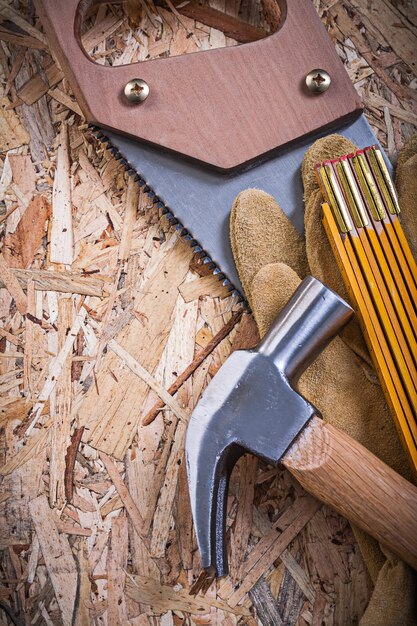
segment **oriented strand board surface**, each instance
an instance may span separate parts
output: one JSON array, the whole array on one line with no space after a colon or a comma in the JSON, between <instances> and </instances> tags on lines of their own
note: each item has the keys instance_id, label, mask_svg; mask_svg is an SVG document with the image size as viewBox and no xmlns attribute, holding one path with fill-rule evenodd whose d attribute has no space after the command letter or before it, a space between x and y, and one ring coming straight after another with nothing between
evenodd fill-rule
<instances>
[{"instance_id":1,"label":"oriented strand board surface","mask_svg":"<svg viewBox=\"0 0 417 626\"><path fill-rule=\"evenodd\" d=\"M0 221L2 252L0 267L0 444L2 490L0 497L1 603L7 610L0 623L159 626L248 625L287 624L337 626L357 624L373 589L348 523L305 493L284 470L271 468L255 458L242 458L231 479L228 513L231 575L194 597L188 593L201 571L192 526L183 456L185 422L208 382L233 349L257 343L253 320L187 247L145 191L137 188L120 163L91 135L62 74L52 58L38 21L25 2L0 2L0 93L4 107L0 112ZM400 0L315 0L315 5L365 105L368 118L394 162L403 143L417 128L416 14L411 3ZM229 35L180 12L182 2L129 1L96 5L84 26L84 46L98 63L113 65L237 44ZM268 30L274 22L274 1L217 0L210 3L210 20L219 19L219 10L241 18L254 27Z\"/></svg>"}]
</instances>

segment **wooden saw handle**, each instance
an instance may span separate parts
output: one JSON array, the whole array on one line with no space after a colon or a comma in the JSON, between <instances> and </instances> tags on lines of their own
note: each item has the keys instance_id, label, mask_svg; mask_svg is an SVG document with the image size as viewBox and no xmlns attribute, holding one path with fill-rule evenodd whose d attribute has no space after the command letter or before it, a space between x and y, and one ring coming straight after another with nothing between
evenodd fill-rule
<instances>
[{"instance_id":1,"label":"wooden saw handle","mask_svg":"<svg viewBox=\"0 0 417 626\"><path fill-rule=\"evenodd\" d=\"M264 39L242 45L114 67L100 65L93 62L82 48L80 30L83 18L93 0L34 0L51 48L68 80L87 121L135 137L159 147L170 149L218 169L229 170L247 163L268 152L321 129L359 115L362 104L311 1L307 0L279 0L282 18L279 30ZM305 78L309 72L319 68L326 70L333 81L327 92L315 96L306 89ZM140 104L131 104L123 95L125 85L134 78L144 79L151 89L148 98Z\"/></svg>"},{"instance_id":2,"label":"wooden saw handle","mask_svg":"<svg viewBox=\"0 0 417 626\"><path fill-rule=\"evenodd\" d=\"M367 532L417 570L417 488L390 468L365 448L346 434L314 416L282 459L283 464L307 491L336 510L350 521Z\"/></svg>"}]
</instances>

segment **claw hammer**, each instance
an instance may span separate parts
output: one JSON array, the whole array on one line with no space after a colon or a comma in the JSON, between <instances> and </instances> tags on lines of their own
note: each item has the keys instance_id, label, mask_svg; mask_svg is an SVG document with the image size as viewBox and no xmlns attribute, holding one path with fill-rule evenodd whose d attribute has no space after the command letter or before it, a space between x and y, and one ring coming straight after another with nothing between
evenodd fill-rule
<instances>
[{"instance_id":1,"label":"claw hammer","mask_svg":"<svg viewBox=\"0 0 417 626\"><path fill-rule=\"evenodd\" d=\"M238 458L247 451L275 464L282 463L310 493L333 508L394 552L417 570L417 488L395 472L357 442L338 429L323 422L317 409L293 388L301 374L351 318L353 311L339 296L313 277L307 277L278 316L267 334L256 349L237 351L232 354L209 384L191 416L186 437L186 458L192 514L203 567L210 576L222 576L228 573L226 546L226 511L229 477Z\"/></svg>"}]
</instances>

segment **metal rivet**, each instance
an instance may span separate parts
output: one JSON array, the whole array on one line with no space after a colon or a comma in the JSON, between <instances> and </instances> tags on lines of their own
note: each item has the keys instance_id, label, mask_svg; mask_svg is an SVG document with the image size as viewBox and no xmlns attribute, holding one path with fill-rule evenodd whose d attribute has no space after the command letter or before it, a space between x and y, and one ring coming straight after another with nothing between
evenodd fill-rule
<instances>
[{"instance_id":1,"label":"metal rivet","mask_svg":"<svg viewBox=\"0 0 417 626\"><path fill-rule=\"evenodd\" d=\"M126 97L130 102L137 103L143 102L147 98L149 94L149 85L144 80L140 79L131 79L126 85L124 89L124 93Z\"/></svg>"},{"instance_id":2,"label":"metal rivet","mask_svg":"<svg viewBox=\"0 0 417 626\"><path fill-rule=\"evenodd\" d=\"M306 83L307 87L311 92L315 94L319 94L325 92L329 87L331 83L331 79L329 73L322 69L314 69L307 74L306 79Z\"/></svg>"}]
</instances>

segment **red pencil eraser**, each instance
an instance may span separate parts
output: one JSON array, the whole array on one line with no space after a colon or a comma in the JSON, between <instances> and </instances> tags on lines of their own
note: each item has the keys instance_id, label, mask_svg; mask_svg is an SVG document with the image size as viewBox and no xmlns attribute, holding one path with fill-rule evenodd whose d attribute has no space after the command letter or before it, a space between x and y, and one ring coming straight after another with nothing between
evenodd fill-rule
<instances>
[{"instance_id":1,"label":"red pencil eraser","mask_svg":"<svg viewBox=\"0 0 417 626\"><path fill-rule=\"evenodd\" d=\"M359 149L356 151L356 155L360 155L365 153L364 152L362 149Z\"/></svg>"},{"instance_id":2,"label":"red pencil eraser","mask_svg":"<svg viewBox=\"0 0 417 626\"><path fill-rule=\"evenodd\" d=\"M347 156L348 159L352 159L355 155L355 153L349 153Z\"/></svg>"},{"instance_id":3,"label":"red pencil eraser","mask_svg":"<svg viewBox=\"0 0 417 626\"><path fill-rule=\"evenodd\" d=\"M330 159L326 160L323 162L323 166L327 165L331 165L332 161L333 160L328 160Z\"/></svg>"},{"instance_id":4,"label":"red pencil eraser","mask_svg":"<svg viewBox=\"0 0 417 626\"><path fill-rule=\"evenodd\" d=\"M339 160L342 161L346 161L348 158L348 156L346 155L342 155L344 156L341 156Z\"/></svg>"},{"instance_id":5,"label":"red pencil eraser","mask_svg":"<svg viewBox=\"0 0 417 626\"><path fill-rule=\"evenodd\" d=\"M365 147L364 150L363 148L364 152L369 151L372 149L372 146L367 146L369 147Z\"/></svg>"}]
</instances>

